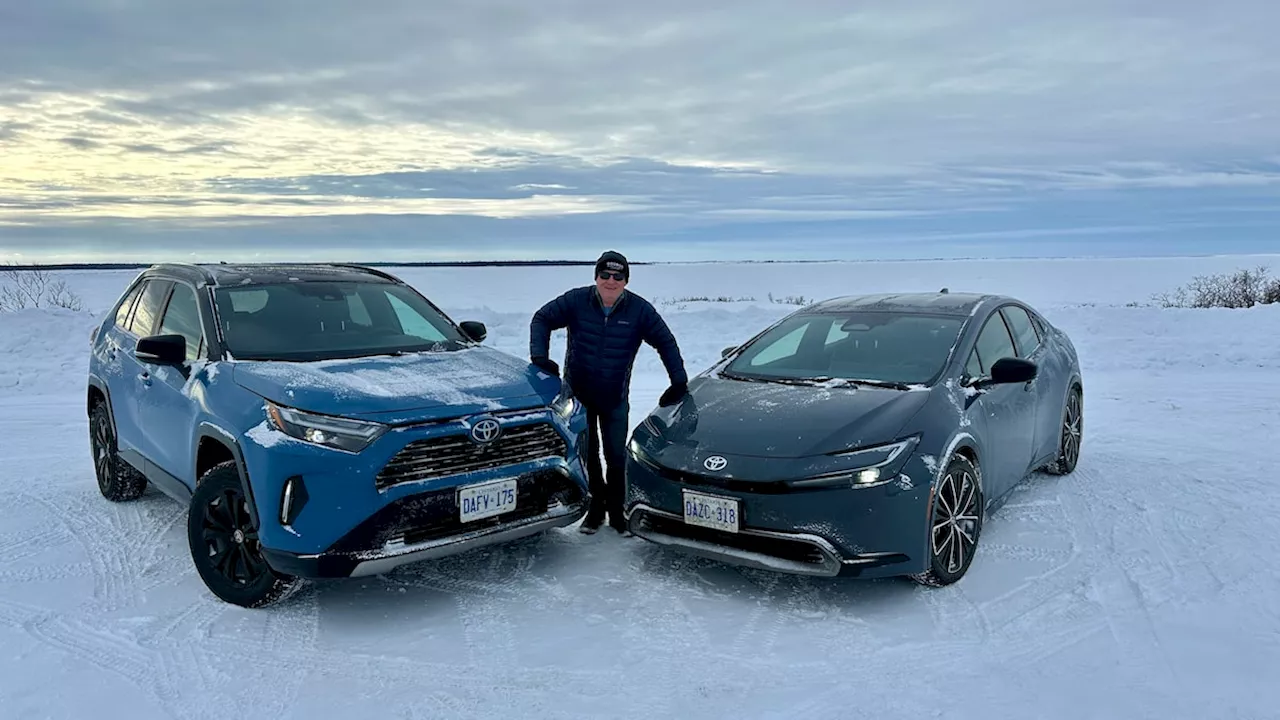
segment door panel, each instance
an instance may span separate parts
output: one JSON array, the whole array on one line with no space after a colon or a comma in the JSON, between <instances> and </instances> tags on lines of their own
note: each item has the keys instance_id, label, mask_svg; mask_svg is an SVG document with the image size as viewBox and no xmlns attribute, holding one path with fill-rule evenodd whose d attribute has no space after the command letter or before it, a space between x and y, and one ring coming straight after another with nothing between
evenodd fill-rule
<instances>
[{"instance_id":1,"label":"door panel","mask_svg":"<svg viewBox=\"0 0 1280 720\"><path fill-rule=\"evenodd\" d=\"M140 378L144 368L135 355L137 339L150 333L172 283L160 280L149 280L143 284L137 303L123 320L119 320L107 333L107 382L117 429L118 444L121 451L135 451L146 456L142 427L147 419L137 413L137 397L146 388Z\"/></svg>"},{"instance_id":2,"label":"door panel","mask_svg":"<svg viewBox=\"0 0 1280 720\"><path fill-rule=\"evenodd\" d=\"M984 475L989 482L986 489L992 500L1005 494L1025 476L1032 455L1036 416L1036 396L1026 383L989 386L974 403L983 414L988 433L986 440L988 468ZM1003 357L1017 357L1017 352L1012 337L1002 316L997 313L992 315L979 335L975 350L984 377L989 377L994 363Z\"/></svg>"},{"instance_id":3,"label":"door panel","mask_svg":"<svg viewBox=\"0 0 1280 720\"><path fill-rule=\"evenodd\" d=\"M194 290L184 283L176 283L168 304L159 320L155 334L179 334L186 339L186 363L182 368L141 362L142 370L151 375L144 391L138 394L138 413L145 421L142 434L143 451L149 460L168 474L178 478L190 488L194 488L193 469L193 431L198 405L186 392L188 378L192 371L191 365L198 357L203 335L199 309Z\"/></svg>"},{"instance_id":4,"label":"door panel","mask_svg":"<svg viewBox=\"0 0 1280 720\"><path fill-rule=\"evenodd\" d=\"M1026 310L1017 306L1007 306L1002 310L1013 334L1019 356L1035 362L1039 369L1038 376L1031 384L1036 404L1033 421L1032 452L1028 462L1035 466L1048 455L1056 454L1061 417L1062 403L1065 393L1062 368L1059 362L1047 352L1047 348Z\"/></svg>"}]
</instances>

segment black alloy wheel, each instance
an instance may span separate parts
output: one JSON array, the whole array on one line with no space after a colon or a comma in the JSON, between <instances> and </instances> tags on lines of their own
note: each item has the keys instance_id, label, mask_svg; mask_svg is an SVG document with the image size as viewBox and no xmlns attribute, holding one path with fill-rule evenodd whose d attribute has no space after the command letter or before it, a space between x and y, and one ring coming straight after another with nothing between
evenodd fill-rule
<instances>
[{"instance_id":1,"label":"black alloy wheel","mask_svg":"<svg viewBox=\"0 0 1280 720\"><path fill-rule=\"evenodd\" d=\"M298 579L277 573L269 566L262 554L258 531L252 521L240 482L237 467L232 461L214 467L203 476L192 499L188 521L189 542L193 560L199 575L211 592L224 601L247 608L262 607L284 599L302 583Z\"/></svg>"},{"instance_id":2,"label":"black alloy wheel","mask_svg":"<svg viewBox=\"0 0 1280 720\"><path fill-rule=\"evenodd\" d=\"M117 438L110 411L105 401L98 401L91 410L89 421L91 451L99 490L103 497L114 502L122 502L137 499L145 492L147 485L145 477L119 457Z\"/></svg>"}]
</instances>

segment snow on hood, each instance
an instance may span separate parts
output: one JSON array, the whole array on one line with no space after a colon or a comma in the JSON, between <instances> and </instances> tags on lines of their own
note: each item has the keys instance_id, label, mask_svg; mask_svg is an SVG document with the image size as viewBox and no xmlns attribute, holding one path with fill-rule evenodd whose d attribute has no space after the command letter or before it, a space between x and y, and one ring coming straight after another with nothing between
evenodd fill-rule
<instances>
[{"instance_id":1,"label":"snow on hood","mask_svg":"<svg viewBox=\"0 0 1280 720\"><path fill-rule=\"evenodd\" d=\"M264 361L239 361L233 365L235 383L268 399L303 410L352 416L372 416L448 408L464 413L526 408L548 403L559 389L559 381L500 351L482 346L458 351L421 353L396 357L387 356L308 362Z\"/></svg>"}]
</instances>

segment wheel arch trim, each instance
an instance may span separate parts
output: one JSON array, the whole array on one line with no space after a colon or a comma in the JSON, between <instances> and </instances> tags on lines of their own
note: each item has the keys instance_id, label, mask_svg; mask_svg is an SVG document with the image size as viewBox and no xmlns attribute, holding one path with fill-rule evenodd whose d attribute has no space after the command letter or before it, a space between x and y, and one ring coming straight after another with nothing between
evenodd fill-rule
<instances>
[{"instance_id":1,"label":"wheel arch trim","mask_svg":"<svg viewBox=\"0 0 1280 720\"><path fill-rule=\"evenodd\" d=\"M235 435L223 428L209 421L203 421L197 427L195 448L197 449L192 458L192 476L195 480L195 485L199 486L200 478L198 471L200 454L198 449L203 440L210 439L226 447L231 453L248 507L251 520L255 526L260 527L257 507L249 477L247 466L239 443Z\"/></svg>"}]
</instances>

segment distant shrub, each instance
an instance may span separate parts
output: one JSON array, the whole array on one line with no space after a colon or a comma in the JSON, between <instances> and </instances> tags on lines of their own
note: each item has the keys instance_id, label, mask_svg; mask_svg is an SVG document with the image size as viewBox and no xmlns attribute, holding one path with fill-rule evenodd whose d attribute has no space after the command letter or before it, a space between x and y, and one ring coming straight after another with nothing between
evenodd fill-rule
<instances>
[{"instance_id":1,"label":"distant shrub","mask_svg":"<svg viewBox=\"0 0 1280 720\"><path fill-rule=\"evenodd\" d=\"M804 295L794 296L775 297L771 292L768 296L770 302L781 304L785 304L803 306L809 304L810 302Z\"/></svg>"},{"instance_id":2,"label":"distant shrub","mask_svg":"<svg viewBox=\"0 0 1280 720\"><path fill-rule=\"evenodd\" d=\"M722 303L745 302L754 301L756 298L749 296L742 296L736 297L723 295L717 296L704 296L688 296L669 298L663 298L658 301L662 305L675 305L693 302L707 302Z\"/></svg>"},{"instance_id":3,"label":"distant shrub","mask_svg":"<svg viewBox=\"0 0 1280 720\"><path fill-rule=\"evenodd\" d=\"M1263 304L1273 304L1280 303L1280 278L1275 278L1270 280L1263 288L1259 302Z\"/></svg>"},{"instance_id":4,"label":"distant shrub","mask_svg":"<svg viewBox=\"0 0 1280 720\"><path fill-rule=\"evenodd\" d=\"M1219 308L1238 309L1252 307L1256 305L1280 302L1280 279L1268 278L1268 268L1260 266L1252 270L1244 269L1231 273L1197 276L1189 283L1169 293L1160 293L1153 296L1155 302L1166 308Z\"/></svg>"},{"instance_id":5,"label":"distant shrub","mask_svg":"<svg viewBox=\"0 0 1280 720\"><path fill-rule=\"evenodd\" d=\"M690 296L675 298L670 302L711 302L726 303L748 301L753 301L754 297L745 296L735 297L722 295L720 296Z\"/></svg>"},{"instance_id":6,"label":"distant shrub","mask_svg":"<svg viewBox=\"0 0 1280 720\"><path fill-rule=\"evenodd\" d=\"M14 311L29 308L57 307L79 311L84 309L82 299L69 289L65 281L42 269L21 269L10 266L0 271L0 312Z\"/></svg>"}]
</instances>

